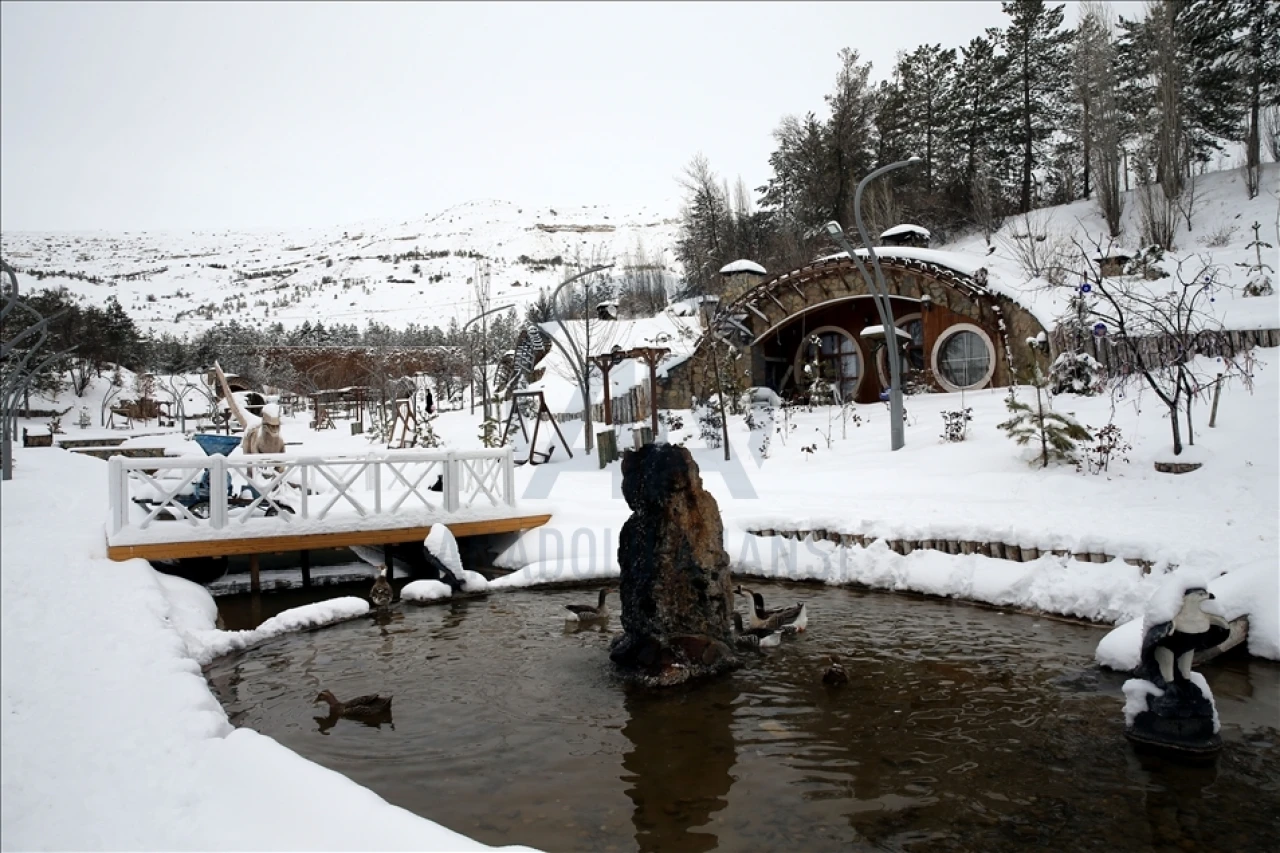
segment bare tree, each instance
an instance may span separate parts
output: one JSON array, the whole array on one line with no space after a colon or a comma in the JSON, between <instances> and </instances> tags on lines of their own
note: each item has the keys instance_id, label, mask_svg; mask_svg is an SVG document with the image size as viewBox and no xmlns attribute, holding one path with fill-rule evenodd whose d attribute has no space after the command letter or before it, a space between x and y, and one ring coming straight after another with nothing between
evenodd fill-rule
<instances>
[{"instance_id":1,"label":"bare tree","mask_svg":"<svg viewBox=\"0 0 1280 853\"><path fill-rule=\"evenodd\" d=\"M1212 386L1212 377L1197 364L1198 356L1218 353L1224 361L1219 371L1231 376L1242 373L1233 354L1220 352L1217 343L1223 325L1207 308L1215 292L1226 289L1221 282L1223 269L1202 257L1178 260L1171 279L1152 280L1131 276L1103 278L1098 259L1108 256L1114 246L1095 239L1089 247L1073 239L1081 260L1077 273L1088 284L1079 288L1086 293L1096 335L1125 351L1131 370L1113 371L1113 380L1122 386L1138 380L1151 389L1168 410L1174 455L1182 454L1184 430L1190 444L1194 444L1192 413L1194 400Z\"/></svg>"},{"instance_id":2,"label":"bare tree","mask_svg":"<svg viewBox=\"0 0 1280 853\"><path fill-rule=\"evenodd\" d=\"M585 437L584 445L588 454L593 449L591 375L593 368L591 356L608 352L617 333L618 325L616 320L601 320L595 312L599 300L599 291L608 282L599 274L613 267L613 263L600 263L603 254L597 249L592 252L592 261L588 264L579 257L567 267L582 270L564 281L552 294L553 305L562 291L581 289L582 319L565 322L562 311L557 308L555 321L560 333L549 335L551 341L564 355L563 366L557 372L577 385L582 399Z\"/></svg>"},{"instance_id":3,"label":"bare tree","mask_svg":"<svg viewBox=\"0 0 1280 853\"><path fill-rule=\"evenodd\" d=\"M1107 223L1110 237L1120 237L1123 206L1121 191L1121 115L1115 71L1114 18L1110 5L1100 0L1086 0L1081 5L1081 20L1076 41L1077 61L1075 75L1076 89L1083 108L1082 136L1085 144L1085 194L1089 195L1091 180L1099 207Z\"/></svg>"},{"instance_id":4,"label":"bare tree","mask_svg":"<svg viewBox=\"0 0 1280 853\"><path fill-rule=\"evenodd\" d=\"M65 357L70 350L45 355L41 351L49 335L49 324L66 311L46 318L19 299L19 289L15 271L6 263L0 260L0 270L8 280L7 284L0 280L4 302L0 307L0 329L4 330L4 336L0 343L0 479L12 480L12 440L16 432L17 404L32 381L57 360Z\"/></svg>"}]
</instances>

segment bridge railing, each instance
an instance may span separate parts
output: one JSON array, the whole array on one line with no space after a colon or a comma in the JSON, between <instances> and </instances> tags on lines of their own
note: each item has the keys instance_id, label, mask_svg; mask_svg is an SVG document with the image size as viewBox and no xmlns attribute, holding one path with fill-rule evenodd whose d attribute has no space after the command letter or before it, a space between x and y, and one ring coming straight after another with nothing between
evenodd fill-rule
<instances>
[{"instance_id":1,"label":"bridge railing","mask_svg":"<svg viewBox=\"0 0 1280 853\"><path fill-rule=\"evenodd\" d=\"M158 524L217 530L251 529L268 520L272 527L315 521L354 521L403 515L433 515L516 506L512 448L466 451L388 450L366 455L330 457L279 455L192 456L135 459L118 456L109 459L109 534L152 529Z\"/></svg>"}]
</instances>

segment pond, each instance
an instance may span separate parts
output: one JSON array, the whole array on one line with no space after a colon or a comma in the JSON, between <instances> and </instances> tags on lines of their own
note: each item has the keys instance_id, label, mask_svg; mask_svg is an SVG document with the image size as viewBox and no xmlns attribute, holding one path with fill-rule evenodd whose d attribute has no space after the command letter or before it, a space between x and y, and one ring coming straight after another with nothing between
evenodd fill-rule
<instances>
[{"instance_id":1,"label":"pond","mask_svg":"<svg viewBox=\"0 0 1280 853\"><path fill-rule=\"evenodd\" d=\"M839 588L757 583L770 605L807 600L811 628L720 681L659 695L626 688L613 676L606 651L617 617L606 629L572 631L563 622L565 603L594 603L594 591L518 591L431 607L395 604L391 613L281 638L210 665L206 674L234 723L266 733L292 749L373 789L389 801L490 845L524 844L550 851L864 850L1021 851L1032 845L1113 851L1272 849L1280 806L1280 666L1245 659L1219 660L1203 670L1216 694L1225 746L1214 766L1186 768L1137 756L1123 736L1121 675L1101 672L1091 662L1103 629L947 601ZM312 700L324 688L343 698L374 692L394 694L392 723L376 727L344 719L331 727ZM851 679L842 689L821 684L826 655L838 652Z\"/></svg>"}]
</instances>

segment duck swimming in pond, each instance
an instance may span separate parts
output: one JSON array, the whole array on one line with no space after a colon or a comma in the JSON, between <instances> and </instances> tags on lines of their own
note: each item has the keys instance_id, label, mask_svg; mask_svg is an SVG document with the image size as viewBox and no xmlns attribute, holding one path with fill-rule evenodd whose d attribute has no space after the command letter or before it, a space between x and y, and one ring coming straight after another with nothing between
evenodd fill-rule
<instances>
[{"instance_id":1,"label":"duck swimming in pond","mask_svg":"<svg viewBox=\"0 0 1280 853\"><path fill-rule=\"evenodd\" d=\"M734 592L748 597L752 603L748 613L748 622L751 628L764 628L785 633L800 633L806 631L808 622L807 607L803 602L790 607L771 610L766 610L762 594L738 585Z\"/></svg>"},{"instance_id":2,"label":"duck swimming in pond","mask_svg":"<svg viewBox=\"0 0 1280 853\"><path fill-rule=\"evenodd\" d=\"M732 615L738 644L744 647L755 649L761 649L775 647L781 645L781 633L767 628L744 629L743 622L740 612L734 611Z\"/></svg>"},{"instance_id":3,"label":"duck swimming in pond","mask_svg":"<svg viewBox=\"0 0 1280 853\"><path fill-rule=\"evenodd\" d=\"M832 654L830 656L830 665L823 675L822 680L824 684L830 687L836 687L844 685L848 682L848 676L836 655Z\"/></svg>"},{"instance_id":4,"label":"duck swimming in pond","mask_svg":"<svg viewBox=\"0 0 1280 853\"><path fill-rule=\"evenodd\" d=\"M604 620L608 617L609 613L606 602L606 596L614 590L606 588L600 590L597 606L575 604L565 605L566 609L570 611L571 616L567 617L567 621L575 621L584 622Z\"/></svg>"},{"instance_id":5,"label":"duck swimming in pond","mask_svg":"<svg viewBox=\"0 0 1280 853\"><path fill-rule=\"evenodd\" d=\"M313 703L326 702L329 706L331 716L338 716L357 719L385 715L391 711L392 696L384 697L378 694L372 694L360 696L346 702L341 702L328 690L323 690L316 698Z\"/></svg>"},{"instance_id":6,"label":"duck swimming in pond","mask_svg":"<svg viewBox=\"0 0 1280 853\"><path fill-rule=\"evenodd\" d=\"M387 567L383 565L379 567L379 575L375 581L370 593L370 600L377 607L385 607L391 603L393 596L393 588L386 576L387 572Z\"/></svg>"}]
</instances>

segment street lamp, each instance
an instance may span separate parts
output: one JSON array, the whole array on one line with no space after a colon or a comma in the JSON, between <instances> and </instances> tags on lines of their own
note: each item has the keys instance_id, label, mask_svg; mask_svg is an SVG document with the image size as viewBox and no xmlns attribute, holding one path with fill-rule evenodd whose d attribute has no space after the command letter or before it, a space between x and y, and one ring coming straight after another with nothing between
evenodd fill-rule
<instances>
[{"instance_id":1,"label":"street lamp","mask_svg":"<svg viewBox=\"0 0 1280 853\"><path fill-rule=\"evenodd\" d=\"M861 238L875 273L874 279L847 240L840 224L834 220L827 223L826 228L829 234L853 260L864 280L875 304L885 332L890 375L891 451L901 450L905 443L903 424L903 406L901 382L901 357L897 343L891 304L887 288L879 262L862 220L861 209L861 197L866 186L874 179L885 173L920 162L920 157L913 157L881 167L862 179L856 189L854 206L855 220Z\"/></svg>"}]
</instances>

